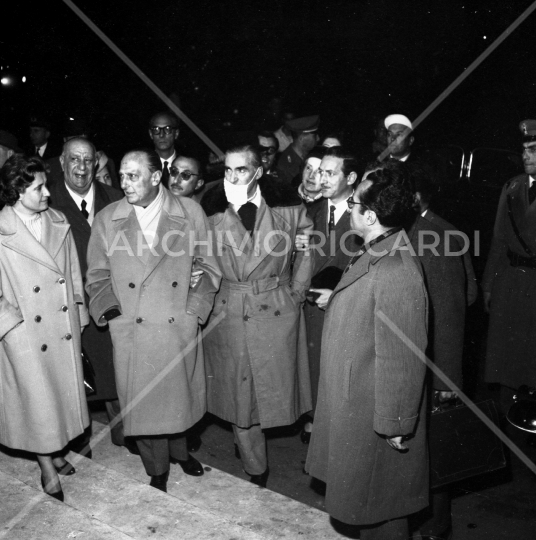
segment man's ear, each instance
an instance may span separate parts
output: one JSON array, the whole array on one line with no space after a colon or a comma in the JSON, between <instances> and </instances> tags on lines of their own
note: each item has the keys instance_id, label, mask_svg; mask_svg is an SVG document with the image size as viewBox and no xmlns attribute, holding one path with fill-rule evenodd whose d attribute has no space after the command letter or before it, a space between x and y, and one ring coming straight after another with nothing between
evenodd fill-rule
<instances>
[{"instance_id":1,"label":"man's ear","mask_svg":"<svg viewBox=\"0 0 536 540\"><path fill-rule=\"evenodd\" d=\"M197 191L201 190L204 185L204 179L200 178L199 178L196 183L194 190L194 192Z\"/></svg>"},{"instance_id":2,"label":"man's ear","mask_svg":"<svg viewBox=\"0 0 536 540\"><path fill-rule=\"evenodd\" d=\"M7 153L7 157L8 159L15 153L14 150L10 149L8 149Z\"/></svg>"},{"instance_id":3,"label":"man's ear","mask_svg":"<svg viewBox=\"0 0 536 540\"><path fill-rule=\"evenodd\" d=\"M156 186L161 182L162 172L158 170L154 172L153 172L151 176L151 184L154 186Z\"/></svg>"},{"instance_id":4,"label":"man's ear","mask_svg":"<svg viewBox=\"0 0 536 540\"><path fill-rule=\"evenodd\" d=\"M178 138L180 131L177 127L174 132L174 140L176 140Z\"/></svg>"},{"instance_id":5,"label":"man's ear","mask_svg":"<svg viewBox=\"0 0 536 540\"><path fill-rule=\"evenodd\" d=\"M64 165L65 159L64 153L63 155L62 153L59 157L60 162L62 170L63 171L65 171Z\"/></svg>"},{"instance_id":6,"label":"man's ear","mask_svg":"<svg viewBox=\"0 0 536 540\"><path fill-rule=\"evenodd\" d=\"M414 141L414 137L412 136L410 136L409 139L409 146L411 146L412 145Z\"/></svg>"},{"instance_id":7,"label":"man's ear","mask_svg":"<svg viewBox=\"0 0 536 540\"><path fill-rule=\"evenodd\" d=\"M352 172L348 175L347 180L347 185L352 185L356 182L357 178L357 174L356 172Z\"/></svg>"},{"instance_id":8,"label":"man's ear","mask_svg":"<svg viewBox=\"0 0 536 540\"><path fill-rule=\"evenodd\" d=\"M367 214L366 221L368 225L373 225L377 220L377 216L375 212L373 210L367 209Z\"/></svg>"},{"instance_id":9,"label":"man's ear","mask_svg":"<svg viewBox=\"0 0 536 540\"><path fill-rule=\"evenodd\" d=\"M257 170L254 176L254 179L258 180L262 177L263 173L263 168L261 165ZM257 174L260 170L260 173L257 177Z\"/></svg>"}]
</instances>

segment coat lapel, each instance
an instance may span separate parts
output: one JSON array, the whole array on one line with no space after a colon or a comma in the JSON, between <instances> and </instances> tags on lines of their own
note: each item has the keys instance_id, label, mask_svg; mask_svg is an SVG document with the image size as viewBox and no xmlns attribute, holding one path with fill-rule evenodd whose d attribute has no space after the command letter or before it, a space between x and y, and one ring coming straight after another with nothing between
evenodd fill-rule
<instances>
[{"instance_id":1,"label":"coat lapel","mask_svg":"<svg viewBox=\"0 0 536 540\"><path fill-rule=\"evenodd\" d=\"M0 213L0 234L2 245L62 275L54 259L62 245L69 230L70 226L63 217L51 210L42 213L42 243L38 242L19 219L11 207L5 207Z\"/></svg>"},{"instance_id":2,"label":"coat lapel","mask_svg":"<svg viewBox=\"0 0 536 540\"><path fill-rule=\"evenodd\" d=\"M407 244L406 240L407 236L404 230L390 236L374 245L372 249L366 252L345 272L330 298L328 304L328 308L335 295L368 273L371 265L375 264L384 257L389 255L395 249L404 248Z\"/></svg>"},{"instance_id":3,"label":"coat lapel","mask_svg":"<svg viewBox=\"0 0 536 540\"><path fill-rule=\"evenodd\" d=\"M251 274L262 262L269 255L275 251L280 252L286 250L292 250L294 246L287 246L288 239L290 235L291 229L290 225L279 212L277 208L272 208L268 207L263 197L260 206L257 212L254 234L253 252L248 255L244 269L244 279L247 279Z\"/></svg>"},{"instance_id":4,"label":"coat lapel","mask_svg":"<svg viewBox=\"0 0 536 540\"><path fill-rule=\"evenodd\" d=\"M320 257L319 253L315 251L315 262L314 275L315 275L324 268L330 265L341 249L341 239L344 233L346 233L350 228L350 214L346 211L337 222L333 235L326 234L326 243L323 248L323 250L326 255L324 257ZM327 212L323 217L327 220Z\"/></svg>"},{"instance_id":5,"label":"coat lapel","mask_svg":"<svg viewBox=\"0 0 536 540\"><path fill-rule=\"evenodd\" d=\"M153 245L152 252L148 251L144 281L147 279L165 257L170 253L175 253L184 251L186 255L190 253L189 244L190 239L182 233L188 224L181 204L179 198L171 195L167 189L164 192L164 200L157 230L157 239Z\"/></svg>"}]
</instances>

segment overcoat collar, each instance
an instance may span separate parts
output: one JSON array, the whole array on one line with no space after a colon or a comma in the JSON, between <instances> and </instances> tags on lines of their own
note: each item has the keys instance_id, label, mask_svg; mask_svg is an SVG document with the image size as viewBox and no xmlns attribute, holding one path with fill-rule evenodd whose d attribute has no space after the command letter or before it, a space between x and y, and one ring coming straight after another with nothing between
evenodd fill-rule
<instances>
[{"instance_id":1,"label":"overcoat collar","mask_svg":"<svg viewBox=\"0 0 536 540\"><path fill-rule=\"evenodd\" d=\"M70 227L64 216L51 208L41 213L42 221L42 243L37 241L18 217L11 206L5 206L0 213L0 231L1 243L6 247L13 250L58 273L62 274L55 260L64 243Z\"/></svg>"},{"instance_id":2,"label":"overcoat collar","mask_svg":"<svg viewBox=\"0 0 536 540\"><path fill-rule=\"evenodd\" d=\"M144 281L148 278L168 253L179 253L183 249L185 253L189 253L189 239L186 235L182 234L187 225L187 221L184 209L178 198L171 194L168 190L164 189L164 199L161 214L156 232L157 236L151 251L144 241L143 233L141 229L133 206L124 198L119 201L112 215L112 221L117 224L117 234L124 234L125 240L133 253L134 258L145 267Z\"/></svg>"},{"instance_id":3,"label":"overcoat collar","mask_svg":"<svg viewBox=\"0 0 536 540\"><path fill-rule=\"evenodd\" d=\"M335 295L368 273L372 265L374 265L383 258L390 255L394 251L400 249L407 249L405 247L409 242L406 232L403 230L386 238L375 244L370 248L345 272L330 298L328 305L334 299Z\"/></svg>"}]
</instances>

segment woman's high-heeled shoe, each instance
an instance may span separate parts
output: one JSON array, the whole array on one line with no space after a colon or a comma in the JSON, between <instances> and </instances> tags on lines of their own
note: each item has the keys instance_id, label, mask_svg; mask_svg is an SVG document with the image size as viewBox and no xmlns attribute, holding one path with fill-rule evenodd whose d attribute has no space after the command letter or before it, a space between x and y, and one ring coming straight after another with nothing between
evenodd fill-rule
<instances>
[{"instance_id":1,"label":"woman's high-heeled shoe","mask_svg":"<svg viewBox=\"0 0 536 540\"><path fill-rule=\"evenodd\" d=\"M58 466L54 466L57 473L64 476L70 476L76 473L76 470L73 465L66 461L64 465Z\"/></svg>"},{"instance_id":2,"label":"woman's high-heeled shoe","mask_svg":"<svg viewBox=\"0 0 536 540\"><path fill-rule=\"evenodd\" d=\"M48 495L52 497L61 502L64 502L64 493L62 489L56 492L52 493L46 491L45 486L45 482L42 476L41 477L41 484L44 492Z\"/></svg>"}]
</instances>

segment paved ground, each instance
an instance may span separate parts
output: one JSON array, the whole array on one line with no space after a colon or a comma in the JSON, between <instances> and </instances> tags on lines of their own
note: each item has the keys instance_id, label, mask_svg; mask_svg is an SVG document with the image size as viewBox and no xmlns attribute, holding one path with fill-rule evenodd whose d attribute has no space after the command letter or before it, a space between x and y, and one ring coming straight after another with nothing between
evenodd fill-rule
<instances>
[{"instance_id":1,"label":"paved ground","mask_svg":"<svg viewBox=\"0 0 536 540\"><path fill-rule=\"evenodd\" d=\"M461 482L453 487L454 540L504 540L509 539L536 540L536 477L517 458L508 456L508 466L504 469ZM269 489L324 511L321 484L302 473L302 469L306 458L307 446L302 444L299 437L299 424L285 429L268 430L268 448L271 473L268 482ZM229 425L207 414L203 422L203 445L196 455L201 462L244 479L248 479L234 455L233 435ZM536 463L536 448L528 446L524 432L508 427L507 432L514 442ZM105 423L105 413L97 411L93 413L95 419ZM414 531L414 538L418 538L418 531Z\"/></svg>"}]
</instances>

